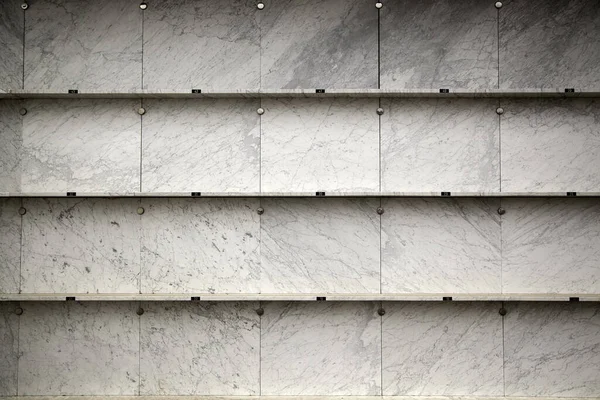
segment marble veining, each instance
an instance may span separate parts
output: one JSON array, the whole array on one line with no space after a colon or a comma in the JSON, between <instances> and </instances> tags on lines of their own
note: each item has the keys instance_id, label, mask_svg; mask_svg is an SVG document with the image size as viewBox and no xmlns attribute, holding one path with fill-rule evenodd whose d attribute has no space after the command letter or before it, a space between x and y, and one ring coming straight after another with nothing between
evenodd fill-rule
<instances>
[{"instance_id":1,"label":"marble veining","mask_svg":"<svg viewBox=\"0 0 600 400\"><path fill-rule=\"evenodd\" d=\"M100 396L137 394L138 389L139 341L139 318L136 314L138 302L28 302L20 305L24 311L20 321L19 340L20 357L19 364L19 395L25 396L44 395L96 395Z\"/></svg>"},{"instance_id":2,"label":"marble veining","mask_svg":"<svg viewBox=\"0 0 600 400\"><path fill-rule=\"evenodd\" d=\"M255 310L259 307L258 302L220 302L214 303L174 302L149 302L141 304L145 312L141 320L141 351L140 362L141 395L258 395L260 363L259 357L260 343L259 317Z\"/></svg>"},{"instance_id":3,"label":"marble veining","mask_svg":"<svg viewBox=\"0 0 600 400\"><path fill-rule=\"evenodd\" d=\"M600 106L598 99L508 99L501 102L505 111L501 118L502 178L502 192L595 192L600 191Z\"/></svg>"},{"instance_id":4,"label":"marble veining","mask_svg":"<svg viewBox=\"0 0 600 400\"><path fill-rule=\"evenodd\" d=\"M382 204L385 211L381 218L382 251L381 271L382 293L501 293L501 236L500 217L497 212L500 203L500 199L483 199L467 198L455 199L433 198L399 198L382 200Z\"/></svg>"},{"instance_id":5,"label":"marble veining","mask_svg":"<svg viewBox=\"0 0 600 400\"><path fill-rule=\"evenodd\" d=\"M17 382L18 352L19 318L14 311L18 307L18 303L14 302L0 302L0 397L5 396L15 396L17 393Z\"/></svg>"},{"instance_id":6,"label":"marble veining","mask_svg":"<svg viewBox=\"0 0 600 400\"><path fill-rule=\"evenodd\" d=\"M22 292L27 293L139 293L140 253L139 216L136 212L139 203L138 199L93 199L46 198L44 199L23 199L27 214L23 217Z\"/></svg>"},{"instance_id":7,"label":"marble veining","mask_svg":"<svg viewBox=\"0 0 600 400\"><path fill-rule=\"evenodd\" d=\"M261 293L380 293L380 218L376 211L379 204L379 199L312 199L294 198L292 199L262 199L262 206L265 210L261 218Z\"/></svg>"},{"instance_id":8,"label":"marble veining","mask_svg":"<svg viewBox=\"0 0 600 400\"><path fill-rule=\"evenodd\" d=\"M257 8L256 1L246 0L223 0L219 1L201 0L164 0L151 4L144 13L144 89L166 89L190 92L191 88L206 90L258 89L260 85L260 35L258 19L261 12Z\"/></svg>"},{"instance_id":9,"label":"marble veining","mask_svg":"<svg viewBox=\"0 0 600 400\"><path fill-rule=\"evenodd\" d=\"M503 0L503 6L499 13L500 88L600 88L600 11L597 0L564 1L560 0Z\"/></svg>"},{"instance_id":10,"label":"marble veining","mask_svg":"<svg viewBox=\"0 0 600 400\"><path fill-rule=\"evenodd\" d=\"M261 101L265 112L261 119L262 136L261 149L261 171L262 177L261 190L265 192L323 192L363 191L375 192L379 190L379 128L377 112L378 100L365 98L354 99L350 98L288 98L270 99Z\"/></svg>"},{"instance_id":11,"label":"marble veining","mask_svg":"<svg viewBox=\"0 0 600 400\"><path fill-rule=\"evenodd\" d=\"M505 336L505 387L507 396L597 397L600 393L600 310L597 303L508 303L504 326Z\"/></svg>"},{"instance_id":12,"label":"marble veining","mask_svg":"<svg viewBox=\"0 0 600 400\"><path fill-rule=\"evenodd\" d=\"M372 302L271 302L263 304L264 314L261 318L261 395L377 395L381 394L381 320L377 313L378 303Z\"/></svg>"},{"instance_id":13,"label":"marble veining","mask_svg":"<svg viewBox=\"0 0 600 400\"><path fill-rule=\"evenodd\" d=\"M19 293L20 279L21 233L21 217L18 212L21 205L21 199L11 198L9 199L0 199L0 293Z\"/></svg>"},{"instance_id":14,"label":"marble veining","mask_svg":"<svg viewBox=\"0 0 600 400\"><path fill-rule=\"evenodd\" d=\"M92 1L68 0L36 0L29 2L30 6L26 12L25 43L25 88L29 90L50 90L66 93L69 89L88 90L118 90L122 92L141 89L142 61L142 13L137 0L114 0Z\"/></svg>"},{"instance_id":15,"label":"marble veining","mask_svg":"<svg viewBox=\"0 0 600 400\"><path fill-rule=\"evenodd\" d=\"M384 1L380 12L381 24L381 89L407 89L412 88L425 89L454 88L477 89L496 88L498 81L498 55L497 12L493 1L471 0L454 1L448 0L423 1L401 0Z\"/></svg>"},{"instance_id":16,"label":"marble veining","mask_svg":"<svg viewBox=\"0 0 600 400\"><path fill-rule=\"evenodd\" d=\"M140 164L141 128L140 117L137 113L140 104L139 100L103 99L88 99L66 100L45 99L26 101L27 114L24 118L23 127L22 192L128 192L139 191L140 182Z\"/></svg>"},{"instance_id":17,"label":"marble veining","mask_svg":"<svg viewBox=\"0 0 600 400\"><path fill-rule=\"evenodd\" d=\"M382 191L431 192L500 192L499 144L499 120L496 111L499 102L494 99L401 99L385 98L380 101L385 113L381 117L381 169Z\"/></svg>"},{"instance_id":18,"label":"marble veining","mask_svg":"<svg viewBox=\"0 0 600 400\"><path fill-rule=\"evenodd\" d=\"M141 217L142 231L142 293L187 293L191 292L212 293L259 293L260 257L259 253L260 239L259 225L260 217L257 213L259 206L259 199L229 198L217 199L189 199L155 199L141 200L146 213Z\"/></svg>"},{"instance_id":19,"label":"marble veining","mask_svg":"<svg viewBox=\"0 0 600 400\"><path fill-rule=\"evenodd\" d=\"M388 302L382 304L385 311L382 324L383 333L382 342L383 364L383 395L390 396L421 395L459 395L486 396L503 394L503 348L502 317L497 313L501 303L489 302L444 303L410 302Z\"/></svg>"},{"instance_id":20,"label":"marble veining","mask_svg":"<svg viewBox=\"0 0 600 400\"><path fill-rule=\"evenodd\" d=\"M502 199L502 205L506 212L503 218L503 263L503 293L572 293L591 294L600 293L600 204L597 199L590 198L562 199Z\"/></svg>"},{"instance_id":21,"label":"marble veining","mask_svg":"<svg viewBox=\"0 0 600 400\"><path fill-rule=\"evenodd\" d=\"M306 88L378 88L378 14L374 2L367 0L352 1L346 0L267 0L260 19L261 37L261 88L283 89Z\"/></svg>"},{"instance_id":22,"label":"marble veining","mask_svg":"<svg viewBox=\"0 0 600 400\"><path fill-rule=\"evenodd\" d=\"M152 99L143 101L147 112L143 117L142 190L148 192L258 192L260 175L260 116L256 113L261 104L259 99L205 99L197 100L170 99L156 100Z\"/></svg>"},{"instance_id":23,"label":"marble veining","mask_svg":"<svg viewBox=\"0 0 600 400\"><path fill-rule=\"evenodd\" d=\"M23 42L24 20L24 12L21 8L22 1L18 0L3 0L0 4L0 47L2 50L2 55L0 58L0 90L4 90L21 89L23 84Z\"/></svg>"},{"instance_id":24,"label":"marble veining","mask_svg":"<svg viewBox=\"0 0 600 400\"><path fill-rule=\"evenodd\" d=\"M0 100L0 192L20 192L21 186L21 161L22 139L22 118L19 111L22 106L22 102L17 100Z\"/></svg>"}]
</instances>

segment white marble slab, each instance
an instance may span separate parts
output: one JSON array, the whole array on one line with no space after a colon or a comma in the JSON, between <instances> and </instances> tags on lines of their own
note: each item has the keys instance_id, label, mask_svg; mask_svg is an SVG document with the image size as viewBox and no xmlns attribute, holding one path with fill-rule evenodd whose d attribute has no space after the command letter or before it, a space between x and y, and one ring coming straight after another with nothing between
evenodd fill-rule
<instances>
[{"instance_id":1,"label":"white marble slab","mask_svg":"<svg viewBox=\"0 0 600 400\"><path fill-rule=\"evenodd\" d=\"M597 304L571 303L511 303L506 305L507 313L504 324L505 340L504 352L505 356L505 392L507 396L600 397L600 312Z\"/></svg>"},{"instance_id":2,"label":"white marble slab","mask_svg":"<svg viewBox=\"0 0 600 400\"><path fill-rule=\"evenodd\" d=\"M499 147L500 143L499 131L500 125L496 109L499 101L492 99L386 99L380 100L384 113L381 117L381 169L382 191L405 192L500 192L500 185Z\"/></svg>"},{"instance_id":3,"label":"white marble slab","mask_svg":"<svg viewBox=\"0 0 600 400\"><path fill-rule=\"evenodd\" d=\"M502 217L503 223L502 235L503 247L502 255L503 285L503 293L576 293L589 294L600 293L600 216L600 202L596 199L545 199L502 199L502 205L507 213Z\"/></svg>"},{"instance_id":4,"label":"white marble slab","mask_svg":"<svg viewBox=\"0 0 600 400\"><path fill-rule=\"evenodd\" d=\"M139 293L140 253L139 216L136 212L140 201L134 199L23 199L27 213L23 218L22 278L21 290L25 293Z\"/></svg>"},{"instance_id":5,"label":"white marble slab","mask_svg":"<svg viewBox=\"0 0 600 400\"><path fill-rule=\"evenodd\" d=\"M259 199L150 199L142 201L145 212L141 219L142 227L142 293L258 293L260 278L260 257L259 253L260 239L260 218L257 212L259 205Z\"/></svg>"},{"instance_id":6,"label":"white marble slab","mask_svg":"<svg viewBox=\"0 0 600 400\"><path fill-rule=\"evenodd\" d=\"M403 303L391 302L382 304L385 311L382 324L383 334L382 343L383 363L383 395L413 395L417 396L440 395L457 395L486 396L503 394L503 347L502 318L498 312L501 303L488 302L480 303L435 303L409 302Z\"/></svg>"},{"instance_id":7,"label":"white marble slab","mask_svg":"<svg viewBox=\"0 0 600 400\"><path fill-rule=\"evenodd\" d=\"M22 191L41 192L120 192L131 192L140 190L140 164L141 128L140 117L137 113L140 103L135 100L93 100L89 99L67 100L44 100L26 100L27 114L24 118L23 126Z\"/></svg>"},{"instance_id":8,"label":"white marble slab","mask_svg":"<svg viewBox=\"0 0 600 400\"><path fill-rule=\"evenodd\" d=\"M142 190L148 192L259 192L260 168L260 116L256 113L260 105L260 99L167 99L157 100L144 100L144 107L147 111L143 118Z\"/></svg>"},{"instance_id":9,"label":"white marble slab","mask_svg":"<svg viewBox=\"0 0 600 400\"><path fill-rule=\"evenodd\" d=\"M382 200L384 211L381 220L382 239L381 268L382 293L501 293L501 236L500 217L497 211L500 204L500 199L456 198L452 199L436 198L399 198Z\"/></svg>"},{"instance_id":10,"label":"white marble slab","mask_svg":"<svg viewBox=\"0 0 600 400\"><path fill-rule=\"evenodd\" d=\"M19 316L15 315L15 310L18 306L18 303L10 302L0 302L0 397L17 395L17 391L19 346L18 338L19 334Z\"/></svg>"},{"instance_id":11,"label":"white marble slab","mask_svg":"<svg viewBox=\"0 0 600 400\"><path fill-rule=\"evenodd\" d=\"M21 161L22 139L22 117L19 112L22 107L22 102L17 100L0 100L0 192L21 192Z\"/></svg>"},{"instance_id":12,"label":"white marble slab","mask_svg":"<svg viewBox=\"0 0 600 400\"><path fill-rule=\"evenodd\" d=\"M262 103L265 113L261 119L261 172L262 176L261 191L303 192L379 191L379 129L377 110L378 99L353 99L349 98L319 99L288 98L286 99L263 99Z\"/></svg>"},{"instance_id":13,"label":"white marble slab","mask_svg":"<svg viewBox=\"0 0 600 400\"><path fill-rule=\"evenodd\" d=\"M265 7L261 15L261 88L283 89L308 88L378 88L378 14L374 3L368 0L353 1L343 0L332 0L325 2L317 0L265 0Z\"/></svg>"},{"instance_id":14,"label":"white marble slab","mask_svg":"<svg viewBox=\"0 0 600 400\"><path fill-rule=\"evenodd\" d=\"M141 89L142 69L142 13L137 0L116 0L94 1L64 0L37 0L26 10L25 45L25 88L29 90L52 90L66 93L69 89L88 90L114 90L127 91Z\"/></svg>"},{"instance_id":15,"label":"white marble slab","mask_svg":"<svg viewBox=\"0 0 600 400\"><path fill-rule=\"evenodd\" d=\"M95 395L100 396L137 394L138 389L139 357L139 317L135 314L139 304L135 302L121 302L117 303L93 302L88 303L68 302L53 303L41 302L23 303L24 312L21 317L19 335L20 348L19 371L19 395L25 396L42 395Z\"/></svg>"},{"instance_id":16,"label":"white marble slab","mask_svg":"<svg viewBox=\"0 0 600 400\"><path fill-rule=\"evenodd\" d=\"M380 30L381 88L388 89L423 88L466 88L473 89L496 88L498 80L498 56L497 11L493 2L477 0L449 1L429 1L390 0L384 1L380 13Z\"/></svg>"},{"instance_id":17,"label":"white marble slab","mask_svg":"<svg viewBox=\"0 0 600 400\"><path fill-rule=\"evenodd\" d=\"M501 102L505 112L501 119L502 177L502 191L549 192L573 192L598 191L600 186L600 102L596 99L548 99L528 100L508 99Z\"/></svg>"},{"instance_id":18,"label":"white marble slab","mask_svg":"<svg viewBox=\"0 0 600 400\"><path fill-rule=\"evenodd\" d=\"M380 218L376 211L379 204L379 199L297 199L262 199L262 205L265 211L261 218L261 293L380 293Z\"/></svg>"},{"instance_id":19,"label":"white marble slab","mask_svg":"<svg viewBox=\"0 0 600 400\"><path fill-rule=\"evenodd\" d=\"M319 395L323 396L338 395L376 395L381 393L381 320L377 313L378 304L373 302L353 302L349 303L327 302L289 303L281 302L263 303L264 314L261 318L261 395Z\"/></svg>"},{"instance_id":20,"label":"white marble slab","mask_svg":"<svg viewBox=\"0 0 600 400\"><path fill-rule=\"evenodd\" d=\"M21 206L21 199L11 198L9 199L0 199L0 293L19 293L20 285L21 243L21 217L18 210Z\"/></svg>"},{"instance_id":21,"label":"white marble slab","mask_svg":"<svg viewBox=\"0 0 600 400\"><path fill-rule=\"evenodd\" d=\"M598 5L596 0L563 1L559 0L537 0L521 1L509 0L503 2L503 6L499 13L499 22L500 88L600 88L600 15L597 11Z\"/></svg>"},{"instance_id":22,"label":"white marble slab","mask_svg":"<svg viewBox=\"0 0 600 400\"><path fill-rule=\"evenodd\" d=\"M21 8L22 1L18 0L5 0L0 3L0 46L2 49L2 57L0 57L0 90L21 89L23 84L23 43L24 21L24 12Z\"/></svg>"},{"instance_id":23,"label":"white marble slab","mask_svg":"<svg viewBox=\"0 0 600 400\"><path fill-rule=\"evenodd\" d=\"M144 313L141 319L141 329L140 334L141 350L140 363L141 395L258 395L260 384L259 380L260 362L259 358L260 346L260 318L255 311L258 307L258 302L178 303L143 303Z\"/></svg>"},{"instance_id":24,"label":"white marble slab","mask_svg":"<svg viewBox=\"0 0 600 400\"><path fill-rule=\"evenodd\" d=\"M260 36L258 20L261 12L256 8L257 1L245 0L224 0L220 1L200 0L170 0L152 3L144 13L144 89L168 89L174 91L190 92L192 88L206 90L258 89L260 85Z\"/></svg>"}]
</instances>

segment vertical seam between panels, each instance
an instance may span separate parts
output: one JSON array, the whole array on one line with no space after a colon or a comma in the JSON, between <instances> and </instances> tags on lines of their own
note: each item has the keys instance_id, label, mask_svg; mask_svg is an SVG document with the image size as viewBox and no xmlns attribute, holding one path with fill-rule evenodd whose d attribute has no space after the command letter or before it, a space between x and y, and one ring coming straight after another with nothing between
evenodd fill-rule
<instances>
[{"instance_id":1,"label":"vertical seam between panels","mask_svg":"<svg viewBox=\"0 0 600 400\"><path fill-rule=\"evenodd\" d=\"M23 91L25 88L25 51L26 29L26 12L27 11L23 10L23 23L22 44L22 86L21 84Z\"/></svg>"},{"instance_id":2,"label":"vertical seam between panels","mask_svg":"<svg viewBox=\"0 0 600 400\"><path fill-rule=\"evenodd\" d=\"M500 86L500 11L498 8L496 14L497 18L497 69L497 87L499 90Z\"/></svg>"},{"instance_id":3,"label":"vertical seam between panels","mask_svg":"<svg viewBox=\"0 0 600 400\"><path fill-rule=\"evenodd\" d=\"M22 214L20 217L20 237L19 260L19 277L18 294L22 293L22 272L23 254L23 250L24 242L23 244L24 236L24 217ZM24 201L22 197L20 200L20 207L24 207Z\"/></svg>"},{"instance_id":4,"label":"vertical seam between panels","mask_svg":"<svg viewBox=\"0 0 600 400\"><path fill-rule=\"evenodd\" d=\"M383 319L384 315L380 316L380 391L382 397L383 395L383 343ZM380 301L380 309L383 309L383 301Z\"/></svg>"},{"instance_id":5,"label":"vertical seam between panels","mask_svg":"<svg viewBox=\"0 0 600 400\"><path fill-rule=\"evenodd\" d=\"M138 396L141 396L141 330L142 316L138 316ZM139 308L143 307L142 306L142 302L140 301L138 305Z\"/></svg>"},{"instance_id":6,"label":"vertical seam between panels","mask_svg":"<svg viewBox=\"0 0 600 400\"><path fill-rule=\"evenodd\" d=\"M503 396L506 396L506 390L505 369L505 322L504 318L506 317L502 316L502 366L502 370L503 392ZM503 300L501 307L504 308L504 302Z\"/></svg>"},{"instance_id":7,"label":"vertical seam between panels","mask_svg":"<svg viewBox=\"0 0 600 400\"><path fill-rule=\"evenodd\" d=\"M381 48L380 44L381 40L380 41L381 35L380 36L381 14L381 10L377 8L377 82L378 87L376 88L381 89L381 66L380 68L381 62Z\"/></svg>"},{"instance_id":8,"label":"vertical seam between panels","mask_svg":"<svg viewBox=\"0 0 600 400\"><path fill-rule=\"evenodd\" d=\"M259 395L262 396L262 315L259 315ZM259 308L263 307L262 301L259 301Z\"/></svg>"},{"instance_id":9,"label":"vertical seam between panels","mask_svg":"<svg viewBox=\"0 0 600 400\"><path fill-rule=\"evenodd\" d=\"M20 335L21 319L22 315L18 317L16 341L17 339L17 356L16 377L16 396L19 396L19 370L21 360L20 347ZM17 306L22 308L22 306L21 302L17 302Z\"/></svg>"}]
</instances>

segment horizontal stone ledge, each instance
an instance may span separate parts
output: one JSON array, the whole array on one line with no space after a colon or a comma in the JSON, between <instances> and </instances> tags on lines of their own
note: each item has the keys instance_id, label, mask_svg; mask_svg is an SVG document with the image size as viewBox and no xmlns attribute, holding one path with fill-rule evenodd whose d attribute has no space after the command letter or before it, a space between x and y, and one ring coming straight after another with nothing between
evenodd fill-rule
<instances>
[{"instance_id":1,"label":"horizontal stone ledge","mask_svg":"<svg viewBox=\"0 0 600 400\"><path fill-rule=\"evenodd\" d=\"M193 395L181 396L145 396L140 396L24 396L2 397L3 400L20 400L24 399L39 400L95 400L100 399L123 400L230 400L508 400L549 400L553 399L568 400L595 400L600 399L600 397L551 397L547 396L533 397L465 396L197 396Z\"/></svg>"}]
</instances>

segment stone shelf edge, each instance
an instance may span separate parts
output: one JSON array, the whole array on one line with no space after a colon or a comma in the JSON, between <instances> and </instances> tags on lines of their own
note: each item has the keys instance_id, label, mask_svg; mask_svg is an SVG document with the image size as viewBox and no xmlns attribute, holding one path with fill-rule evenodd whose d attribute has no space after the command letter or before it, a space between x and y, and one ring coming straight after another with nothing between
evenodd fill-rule
<instances>
[{"instance_id":1,"label":"stone shelf edge","mask_svg":"<svg viewBox=\"0 0 600 400\"><path fill-rule=\"evenodd\" d=\"M543 293L539 294L523 293L519 294L483 293L460 294L446 293L379 294L244 294L208 294L204 293L156 294L75 294L68 293L44 294L22 294L0 294L0 301L543 301L554 302L575 301L600 302L600 294L563 294Z\"/></svg>"},{"instance_id":2,"label":"stone shelf edge","mask_svg":"<svg viewBox=\"0 0 600 400\"><path fill-rule=\"evenodd\" d=\"M477 90L463 89L449 89L448 93L443 93L438 89L409 89L399 90L377 89L325 89L325 93L317 93L317 89L247 90L212 90L199 93L185 92L178 92L170 90L146 90L127 92L88 91L75 93L48 91L34 91L18 90L0 91L0 98L11 99L58 98L199 98L256 98L279 97L432 97L441 98L448 97L481 98L524 97L532 98L545 97L600 97L600 89L576 89L572 92L565 92L565 88L541 89L481 89Z\"/></svg>"},{"instance_id":3,"label":"stone shelf edge","mask_svg":"<svg viewBox=\"0 0 600 400\"><path fill-rule=\"evenodd\" d=\"M3 400L17 400L21 399L40 400L93 400L100 399L123 400L508 400L550 400L554 399L559 400L598 400L598 397L587 397L583 398L571 397L552 397L546 396L532 397L470 396L292 396L215 396L217 395L209 396L190 395L180 396L155 396L134 395L130 396L24 396L2 397Z\"/></svg>"}]
</instances>

